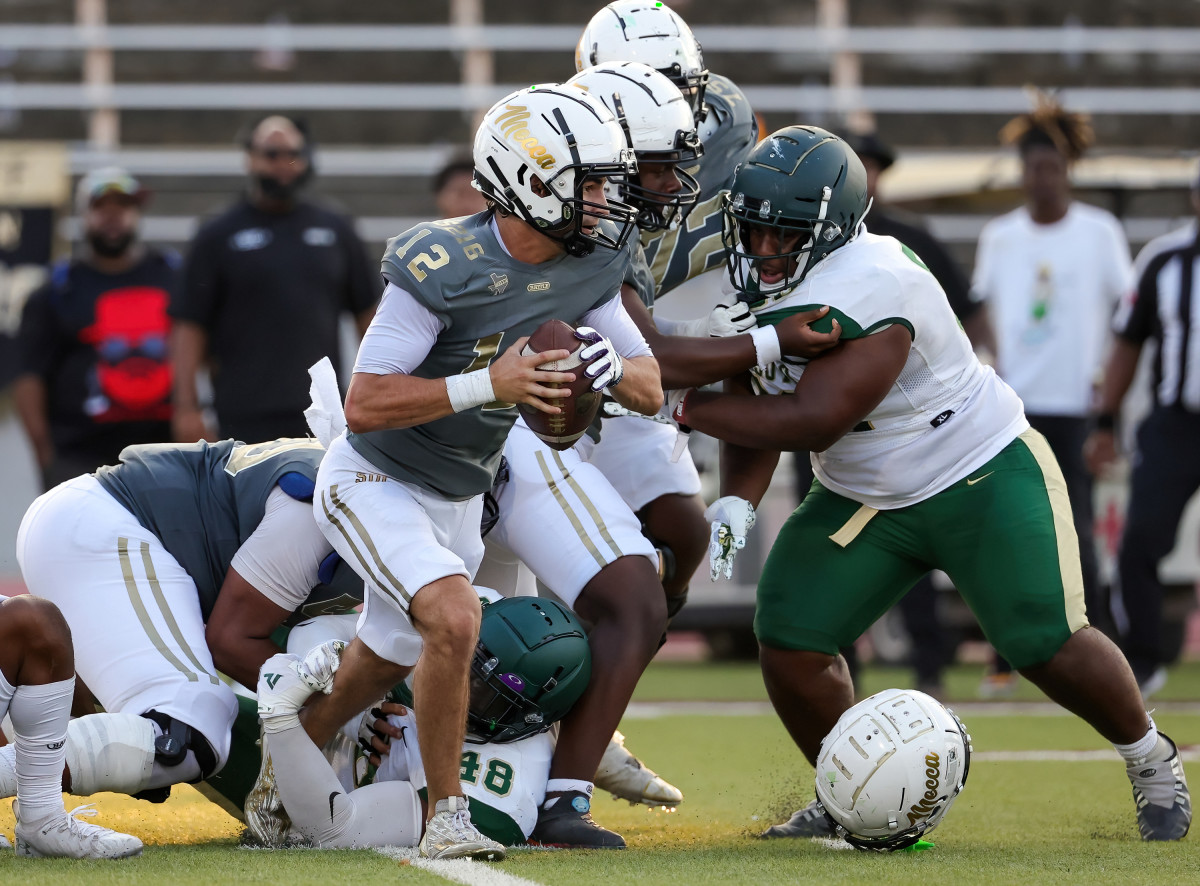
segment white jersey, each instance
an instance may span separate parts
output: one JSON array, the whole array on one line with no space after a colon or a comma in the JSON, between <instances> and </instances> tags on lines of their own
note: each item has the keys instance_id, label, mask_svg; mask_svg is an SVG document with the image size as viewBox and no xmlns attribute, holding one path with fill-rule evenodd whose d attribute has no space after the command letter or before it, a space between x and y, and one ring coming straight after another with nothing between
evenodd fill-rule
<instances>
[{"instance_id":1,"label":"white jersey","mask_svg":"<svg viewBox=\"0 0 1200 886\"><path fill-rule=\"evenodd\" d=\"M554 743L550 733L542 733L510 743L464 744L460 767L460 780L464 794L469 798L472 821L495 839L507 845L524 844L536 824L539 808L544 800ZM424 790L426 785L414 711L402 716L390 715L388 721L404 731L402 740L392 740L390 753L384 756L374 781L402 780L411 782L417 790Z\"/></svg>"},{"instance_id":2,"label":"white jersey","mask_svg":"<svg viewBox=\"0 0 1200 886\"><path fill-rule=\"evenodd\" d=\"M991 371L978 361L940 286L918 258L897 240L864 232L817 264L793 291L754 308L760 326L776 323L792 314L830 305L824 324L836 317L846 340L863 337L897 324L905 327L913 338L908 361L882 402L855 428L822 453L811 453L813 471L822 484L833 492L878 509L894 509L922 501L953 484L993 457L1028 427L1019 397ZM792 394L803 372L804 362L786 358L770 366L752 370L753 389L760 394Z\"/></svg>"},{"instance_id":3,"label":"white jersey","mask_svg":"<svg viewBox=\"0 0 1200 886\"><path fill-rule=\"evenodd\" d=\"M979 238L971 298L988 303L997 338L997 371L1020 396L1029 414L1086 417L1091 405L1093 387L1104 360L1110 321L1117 303L1132 289L1134 280L1128 244L1120 224L1112 214L1093 206L1073 201L1063 219L1052 224L1036 224L1024 206L988 222Z\"/></svg>"}]
</instances>

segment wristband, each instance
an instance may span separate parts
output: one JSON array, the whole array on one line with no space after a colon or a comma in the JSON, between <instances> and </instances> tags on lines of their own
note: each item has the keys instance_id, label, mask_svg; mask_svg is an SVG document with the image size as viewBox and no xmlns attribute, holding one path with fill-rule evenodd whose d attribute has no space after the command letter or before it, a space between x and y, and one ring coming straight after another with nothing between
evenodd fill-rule
<instances>
[{"instance_id":1,"label":"wristband","mask_svg":"<svg viewBox=\"0 0 1200 886\"><path fill-rule=\"evenodd\" d=\"M780 361L782 356L778 333L773 326L757 327L749 333L754 344L756 356L756 366L766 368Z\"/></svg>"},{"instance_id":2,"label":"wristband","mask_svg":"<svg viewBox=\"0 0 1200 886\"><path fill-rule=\"evenodd\" d=\"M448 395L453 411L457 413L489 403L496 399L490 376L490 371L487 367L468 373L450 376L445 379Z\"/></svg>"},{"instance_id":3,"label":"wristband","mask_svg":"<svg viewBox=\"0 0 1200 886\"><path fill-rule=\"evenodd\" d=\"M1099 414L1095 417L1095 425L1098 430L1112 432L1116 430L1117 417L1115 413L1108 412Z\"/></svg>"}]
</instances>

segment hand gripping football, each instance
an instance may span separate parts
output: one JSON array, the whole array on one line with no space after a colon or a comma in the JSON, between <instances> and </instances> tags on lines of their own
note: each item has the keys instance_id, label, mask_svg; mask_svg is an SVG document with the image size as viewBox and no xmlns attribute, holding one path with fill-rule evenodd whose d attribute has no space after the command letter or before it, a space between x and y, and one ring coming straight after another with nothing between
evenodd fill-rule
<instances>
[{"instance_id":1,"label":"hand gripping football","mask_svg":"<svg viewBox=\"0 0 1200 886\"><path fill-rule=\"evenodd\" d=\"M550 415L525 404L518 404L519 410L527 425L535 435L553 449L562 450L570 448L583 434L595 418L602 401L602 394L590 390L592 381L585 376L580 351L588 344L575 336L573 326L560 320L553 319L545 322L533 332L521 353L526 356L551 350L563 349L571 352L567 358L542 364L541 369L571 372L575 374L575 381L565 384L547 383L547 387L565 387L571 392L569 397L552 401L563 410L558 414Z\"/></svg>"}]
</instances>

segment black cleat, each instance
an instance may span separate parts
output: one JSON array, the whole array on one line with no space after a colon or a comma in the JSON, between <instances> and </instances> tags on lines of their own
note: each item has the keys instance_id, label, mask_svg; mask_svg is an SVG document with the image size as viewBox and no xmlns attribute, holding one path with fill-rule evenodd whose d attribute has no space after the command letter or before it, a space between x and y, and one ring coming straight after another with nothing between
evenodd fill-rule
<instances>
[{"instance_id":1,"label":"black cleat","mask_svg":"<svg viewBox=\"0 0 1200 886\"><path fill-rule=\"evenodd\" d=\"M771 826L760 834L760 838L798 838L835 837L835 825L818 801L815 799L807 805L794 813L787 822Z\"/></svg>"},{"instance_id":2,"label":"black cleat","mask_svg":"<svg viewBox=\"0 0 1200 886\"><path fill-rule=\"evenodd\" d=\"M1172 755L1165 762L1127 766L1127 774L1132 784L1139 830L1143 841L1173 841L1182 839L1189 831L1192 815L1190 796L1178 748L1170 738L1160 732L1160 736L1172 746ZM1151 802L1147 795L1148 791L1157 795L1160 800L1163 794L1169 794L1172 801L1170 807Z\"/></svg>"},{"instance_id":3,"label":"black cleat","mask_svg":"<svg viewBox=\"0 0 1200 886\"><path fill-rule=\"evenodd\" d=\"M578 791L569 791L562 794L550 809L540 808L537 822L527 842L531 845L555 848L600 849L623 849L627 846L620 835L606 829L595 823L590 814L590 799L585 793Z\"/></svg>"}]
</instances>

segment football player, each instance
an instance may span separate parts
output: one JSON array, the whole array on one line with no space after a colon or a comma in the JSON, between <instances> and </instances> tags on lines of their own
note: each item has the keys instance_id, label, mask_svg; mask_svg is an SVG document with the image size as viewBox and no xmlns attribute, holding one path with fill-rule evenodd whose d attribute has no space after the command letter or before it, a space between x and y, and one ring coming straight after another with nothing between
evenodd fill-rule
<instances>
[{"instance_id":1,"label":"football player","mask_svg":"<svg viewBox=\"0 0 1200 886\"><path fill-rule=\"evenodd\" d=\"M720 193L728 188L735 169L758 139L758 122L744 93L727 77L707 71L700 45L686 21L665 4L643 0L616 0L599 10L586 26L578 42L575 58L577 72L602 63L627 61L643 63L663 73L682 91L692 110L703 152L683 168L698 182L698 195L687 225L669 225L643 229L641 237L659 298L700 273L719 267L724 261L721 233Z\"/></svg>"},{"instance_id":2,"label":"football player","mask_svg":"<svg viewBox=\"0 0 1200 886\"><path fill-rule=\"evenodd\" d=\"M227 761L237 704L233 692L218 674L253 683L260 664L279 649L269 636L288 616L353 609L361 600L362 584L337 556L313 519L311 499L323 448L312 440L284 439L253 446L230 440L215 443L141 445L124 449L121 463L69 481L40 496L27 511L17 537L17 554L27 588L57 604L73 633L78 676L106 711L74 719L68 728L63 788L81 796L107 789L161 802L175 783L195 782L219 772Z\"/></svg>"},{"instance_id":3,"label":"football player","mask_svg":"<svg viewBox=\"0 0 1200 886\"><path fill-rule=\"evenodd\" d=\"M855 700L853 687L839 649L850 644L932 567L946 570L998 651L1055 701L1082 717L1115 746L1127 764L1142 838L1174 841L1186 835L1192 814L1179 751L1149 718L1129 666L1116 646L1087 622L1078 549L1063 477L1043 437L1030 428L1017 395L977 358L935 280L917 256L893 238L868 234L861 226L868 207L864 166L844 141L816 127L789 126L761 141L739 170L725 205L729 276L765 326L827 299L844 332L839 347L812 362L784 359L739 379L727 393L685 392L672 406L677 421L726 441L723 457L724 558L731 561L753 521L753 507L765 491L781 450L811 450L815 479L810 493L778 534L759 581L755 622L764 681L783 724L811 764L823 738ZM829 831L829 822L812 803L767 836L808 836Z\"/></svg>"},{"instance_id":4,"label":"football player","mask_svg":"<svg viewBox=\"0 0 1200 886\"><path fill-rule=\"evenodd\" d=\"M314 509L329 539L367 582L366 610L331 695L321 695L305 710L305 724L314 742L325 743L349 716L381 696L415 664L414 707L426 744L424 756L431 815L420 849L427 857L503 857L502 847L465 825L459 774L470 664L480 619L480 606L470 583L484 551L479 528L483 497L492 485L519 402L554 415L566 391L545 384L574 380L572 374L537 369L541 364L568 356L566 349L520 356L527 336L552 317L580 326L586 377L634 412L653 414L663 402L657 363L622 306L619 289L631 255L634 210L605 196L605 184L625 179L637 168L617 121L601 102L576 89L549 85L526 88L503 98L486 113L473 145L477 184L488 201L489 210L466 218L420 225L390 241L381 270L388 283L378 312L361 345L345 406L349 433L334 440L319 474ZM586 800L597 764L665 625L665 606L648 549L639 561L650 582L631 577L612 593L586 594L577 611L592 627L594 679L563 726L548 788L564 828L590 828Z\"/></svg>"},{"instance_id":5,"label":"football player","mask_svg":"<svg viewBox=\"0 0 1200 886\"><path fill-rule=\"evenodd\" d=\"M560 603L528 597L506 598L480 587L483 609L479 639L473 659L466 743L461 747L460 784L479 830L502 845L522 845L532 831L544 796L554 742L548 729L567 712L588 684L590 653L583 625ZM286 845L298 835L317 847L410 846L418 843L424 821L421 794L425 781L416 717L409 708L385 704L371 713L387 713L386 724L374 720L367 728L391 737L390 745L371 752L374 774L351 780L353 752L360 730L357 718L342 731L341 757L331 764L299 725L296 712L313 691L328 691L333 669L319 646L301 660L298 655L277 655L264 665L257 692L266 741L283 809L283 827L266 834L251 830L268 845ZM288 638L292 650L318 634L337 632L338 617L320 618ZM391 695L411 705L411 689L403 683Z\"/></svg>"},{"instance_id":6,"label":"football player","mask_svg":"<svg viewBox=\"0 0 1200 886\"><path fill-rule=\"evenodd\" d=\"M78 816L96 814L89 805L66 812L61 794L67 727L75 684L71 631L58 609L48 600L25 595L0 600L0 720L9 714L15 734L15 743L0 750L12 752L0 758L0 788L6 796L14 796L16 855L29 857L118 858L140 855L143 847L140 839L82 821ZM10 848L7 839L0 834L0 848Z\"/></svg>"},{"instance_id":7,"label":"football player","mask_svg":"<svg viewBox=\"0 0 1200 886\"><path fill-rule=\"evenodd\" d=\"M642 534L640 519L655 520L649 531L678 566L665 580L669 616L683 606L688 580L706 551L707 525L695 498L701 483L690 458L672 459L677 436L674 429L636 416L604 420L596 448L586 439L562 453L547 447L519 420L504 445L509 478L497 486L498 521L489 539L488 581L507 588L513 580L497 578L496 564L515 554L554 595L573 608L588 607L589 596L615 597L635 587L638 594L662 593L655 549ZM694 160L698 149L691 111L679 90L665 76L642 64L621 62L590 68L563 84L581 88L613 110L638 161L638 175L623 185L621 196L636 208L639 225L674 224L695 194L694 180L678 168ZM674 388L713 382L757 364L759 350L773 349L812 356L836 342L836 334L817 334L806 326L820 311L791 319L781 327L730 338L669 338L658 332L639 294L652 296L652 285L638 285L637 274L627 274L621 289L621 301L641 332L663 348L663 385ZM618 796L650 805L677 805L683 794L641 765L623 748L619 734L610 742L596 783ZM533 840L556 845L622 846L619 836L590 826L565 835L546 824L534 832ZM558 754L568 747L567 721Z\"/></svg>"}]
</instances>

